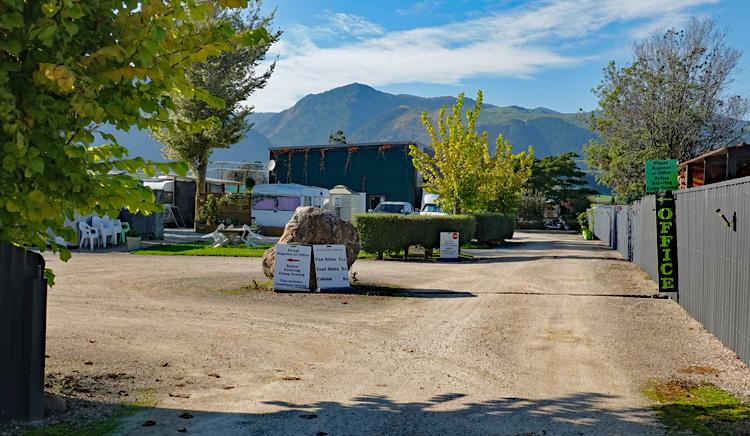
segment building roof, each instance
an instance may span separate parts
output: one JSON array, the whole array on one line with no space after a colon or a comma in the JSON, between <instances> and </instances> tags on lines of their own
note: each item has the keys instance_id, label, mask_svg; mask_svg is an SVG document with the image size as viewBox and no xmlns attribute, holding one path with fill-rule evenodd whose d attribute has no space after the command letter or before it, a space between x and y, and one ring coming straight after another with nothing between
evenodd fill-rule
<instances>
[{"instance_id":1,"label":"building roof","mask_svg":"<svg viewBox=\"0 0 750 436\"><path fill-rule=\"evenodd\" d=\"M750 144L746 143L742 143L732 146L726 146L715 149L707 152L703 154L684 162L680 163L678 167L682 168L690 164L691 164L703 161L708 158L716 156L727 154L730 150L734 150L746 147L750 147Z\"/></svg>"},{"instance_id":2,"label":"building roof","mask_svg":"<svg viewBox=\"0 0 750 436\"><path fill-rule=\"evenodd\" d=\"M270 151L289 150L312 149L323 149L340 148L357 147L361 148L366 147L376 147L388 145L410 145L412 144L418 146L432 148L417 141L390 141L388 142L377 142L355 143L340 143L330 144L308 145L283 146L273 147L269 147Z\"/></svg>"}]
</instances>

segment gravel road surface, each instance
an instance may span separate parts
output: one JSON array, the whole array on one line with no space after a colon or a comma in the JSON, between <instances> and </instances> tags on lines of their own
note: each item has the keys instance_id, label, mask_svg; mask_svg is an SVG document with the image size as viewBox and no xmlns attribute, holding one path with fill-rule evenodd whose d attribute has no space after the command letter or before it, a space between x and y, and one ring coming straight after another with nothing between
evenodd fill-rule
<instances>
[{"instance_id":1,"label":"gravel road surface","mask_svg":"<svg viewBox=\"0 0 750 436\"><path fill-rule=\"evenodd\" d=\"M750 374L745 366L673 301L649 298L658 291L643 271L599 243L566 233L519 233L506 247L490 250L473 250L476 260L459 264L365 260L353 266L360 281L409 288L404 297L316 294L278 294L245 288L255 280L263 280L259 259L161 256L141 256L124 253L77 253L67 265L50 258L49 265L57 273L57 285L49 291L47 359L49 390L74 399L77 410L106 411L106 405L135 401L153 405L126 419L118 434L173 434L184 427L189 434L485 434L660 434L664 433L641 392L647 380L677 377L707 380L743 396L750 394ZM686 374L688 367L715 368L708 374Z\"/></svg>"}]
</instances>

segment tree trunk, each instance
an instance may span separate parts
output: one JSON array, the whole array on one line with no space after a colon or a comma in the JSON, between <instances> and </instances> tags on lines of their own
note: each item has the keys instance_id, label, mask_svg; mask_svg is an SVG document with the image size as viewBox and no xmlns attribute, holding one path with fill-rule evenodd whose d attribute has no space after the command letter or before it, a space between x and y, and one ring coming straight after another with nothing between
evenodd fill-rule
<instances>
[{"instance_id":1,"label":"tree trunk","mask_svg":"<svg viewBox=\"0 0 750 436\"><path fill-rule=\"evenodd\" d=\"M205 195L206 191L206 176L208 164L207 161L203 161L196 165L191 165L191 170L196 181L195 207L195 211L194 222L197 221L198 217L200 214L202 206L200 199Z\"/></svg>"}]
</instances>

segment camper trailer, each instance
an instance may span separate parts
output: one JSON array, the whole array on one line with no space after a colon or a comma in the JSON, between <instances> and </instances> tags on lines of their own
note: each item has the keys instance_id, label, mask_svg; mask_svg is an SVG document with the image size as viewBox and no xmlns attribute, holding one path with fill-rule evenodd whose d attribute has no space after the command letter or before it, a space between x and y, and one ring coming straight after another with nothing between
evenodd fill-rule
<instances>
[{"instance_id":1,"label":"camper trailer","mask_svg":"<svg viewBox=\"0 0 750 436\"><path fill-rule=\"evenodd\" d=\"M253 187L252 192L252 215L257 225L261 226L265 234L281 234L286 224L291 218L298 207L307 206L327 208L329 200L329 191L323 188L296 184L260 184Z\"/></svg>"}]
</instances>

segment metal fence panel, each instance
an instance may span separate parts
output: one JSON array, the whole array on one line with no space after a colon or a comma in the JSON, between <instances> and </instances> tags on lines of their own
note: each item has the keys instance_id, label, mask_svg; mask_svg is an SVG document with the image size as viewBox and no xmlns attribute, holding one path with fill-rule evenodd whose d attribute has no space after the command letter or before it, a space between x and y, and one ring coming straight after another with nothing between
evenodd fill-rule
<instances>
[{"instance_id":1,"label":"metal fence panel","mask_svg":"<svg viewBox=\"0 0 750 436\"><path fill-rule=\"evenodd\" d=\"M12 419L40 419L43 412L45 331L46 319L46 281L43 277L45 263L42 256L24 249L0 241L0 421Z\"/></svg>"},{"instance_id":2,"label":"metal fence panel","mask_svg":"<svg viewBox=\"0 0 750 436\"><path fill-rule=\"evenodd\" d=\"M638 217L639 218L638 227L632 230L638 233L638 254L636 263L642 267L654 281L658 280L656 238L656 218L655 211L656 205L654 196L645 196L639 204Z\"/></svg>"},{"instance_id":3,"label":"metal fence panel","mask_svg":"<svg viewBox=\"0 0 750 436\"><path fill-rule=\"evenodd\" d=\"M631 244L630 242L631 236L630 228L631 224L630 207L626 205L619 205L615 207L617 215L616 220L616 241L617 239L616 249L621 253L623 257L629 260L632 260Z\"/></svg>"},{"instance_id":4,"label":"metal fence panel","mask_svg":"<svg viewBox=\"0 0 750 436\"><path fill-rule=\"evenodd\" d=\"M676 192L680 304L709 331L738 354L746 363L750 363L750 243L750 178L744 178Z\"/></svg>"},{"instance_id":5,"label":"metal fence panel","mask_svg":"<svg viewBox=\"0 0 750 436\"><path fill-rule=\"evenodd\" d=\"M679 274L679 303L710 332L739 355L744 362L750 364L750 177L675 192L676 194L678 268ZM617 226L617 247L625 257L624 245L628 242L630 259L644 269L654 280L658 280L657 260L656 203L654 196L647 196L619 212L615 222ZM596 236L607 242L609 220L602 220ZM596 220L603 212L595 212Z\"/></svg>"},{"instance_id":6,"label":"metal fence panel","mask_svg":"<svg viewBox=\"0 0 750 436\"><path fill-rule=\"evenodd\" d=\"M615 241L614 237L615 229L614 229L616 217L614 206L597 206L593 209L594 215L594 235L608 246L614 247Z\"/></svg>"}]
</instances>

